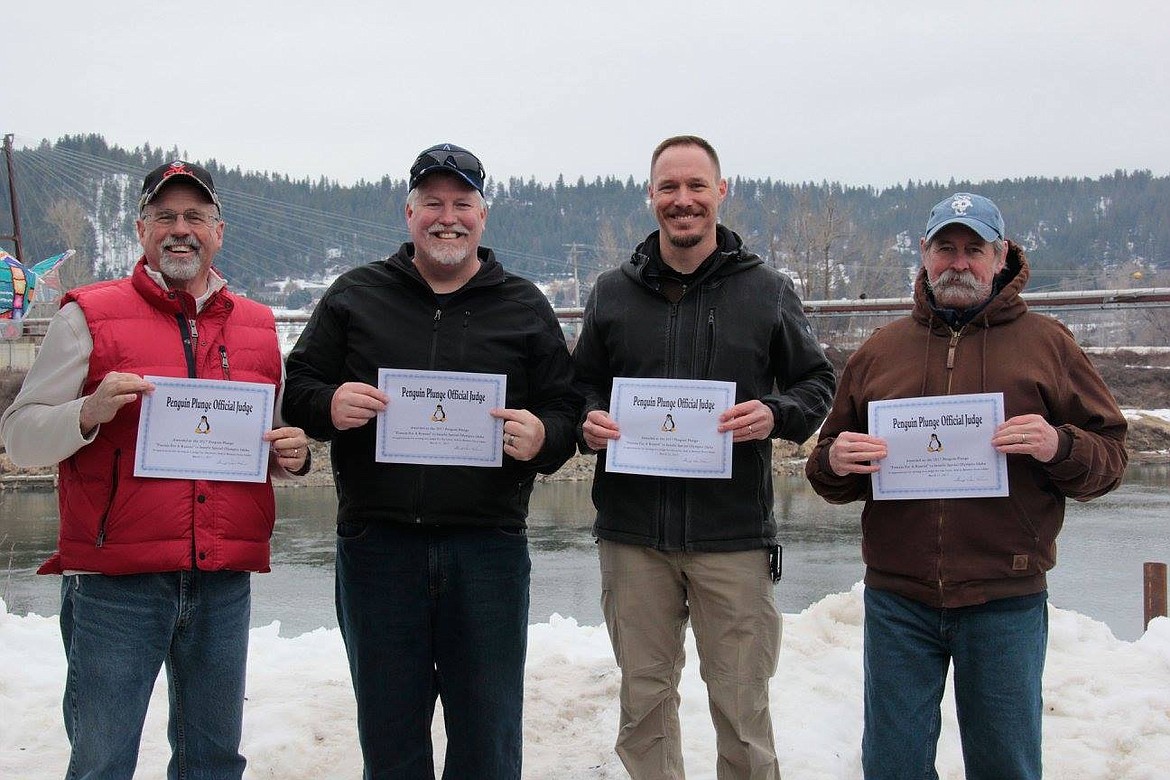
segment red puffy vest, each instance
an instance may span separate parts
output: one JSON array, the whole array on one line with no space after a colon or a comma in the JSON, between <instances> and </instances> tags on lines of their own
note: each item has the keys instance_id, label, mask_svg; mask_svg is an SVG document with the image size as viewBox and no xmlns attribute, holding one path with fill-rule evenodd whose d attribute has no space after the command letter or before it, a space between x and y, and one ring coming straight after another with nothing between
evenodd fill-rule
<instances>
[{"instance_id":1,"label":"red puffy vest","mask_svg":"<svg viewBox=\"0 0 1170 780\"><path fill-rule=\"evenodd\" d=\"M269 540L276 515L271 484L134 477L135 447L141 403L137 401L122 408L112 421L101 425L96 439L59 465L60 529L57 552L39 569L41 574L72 570L116 575L189 569L269 571ZM213 295L195 318L198 337L192 350L184 323L194 311L194 299L186 292L162 290L145 272L145 260L140 260L130 278L86 286L68 293L62 303L74 301L83 309L94 343L83 394L89 395L109 371L280 384L281 362L273 315L267 307L221 290Z\"/></svg>"}]
</instances>

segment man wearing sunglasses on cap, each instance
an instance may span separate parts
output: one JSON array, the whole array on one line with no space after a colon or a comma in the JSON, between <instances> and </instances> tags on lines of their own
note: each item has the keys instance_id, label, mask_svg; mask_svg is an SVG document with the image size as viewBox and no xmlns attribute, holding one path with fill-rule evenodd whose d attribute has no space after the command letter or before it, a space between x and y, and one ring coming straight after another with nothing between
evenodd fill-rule
<instances>
[{"instance_id":1,"label":"man wearing sunglasses on cap","mask_svg":"<svg viewBox=\"0 0 1170 780\"><path fill-rule=\"evenodd\" d=\"M144 253L128 277L81 287L66 293L19 394L0 422L0 433L13 460L23 465L59 465L60 523L58 549L38 573L63 575L60 623L67 665L63 715L71 747L67 777L125 779L134 776L143 724L159 670L166 667L170 698L168 778L241 778L245 765L240 746L250 614L250 572L267 572L275 508L271 483L135 476L142 395L155 391L144 375L253 382L281 386L282 365L273 315L267 307L231 293L211 262L221 247L225 228L213 179L205 168L180 160L157 167L144 178L136 230ZM278 423L262 437L269 442L269 475L303 474L309 466L305 432ZM205 416L190 419L194 433L208 434L210 427Z\"/></svg>"},{"instance_id":2,"label":"man wearing sunglasses on cap","mask_svg":"<svg viewBox=\"0 0 1170 780\"><path fill-rule=\"evenodd\" d=\"M284 411L313 437L329 441L338 494L336 602L357 700L359 734L367 778L433 778L431 723L436 697L442 700L447 741L443 778L488 780L521 777L523 676L528 620L530 563L524 526L535 473L552 473L572 455L579 402L571 386L571 363L560 327L547 299L529 282L505 271L490 249L480 246L487 216L483 167L473 154L449 143L423 150L411 168L405 214L411 238L393 256L344 273L326 292L288 359L289 385ZM503 422L503 463L498 468L375 462L375 417L396 401L377 389L379 368L506 374L506 407L490 412ZM449 404L442 416L448 426L454 413Z\"/></svg>"},{"instance_id":3,"label":"man wearing sunglasses on cap","mask_svg":"<svg viewBox=\"0 0 1170 780\"><path fill-rule=\"evenodd\" d=\"M652 154L648 196L659 226L621 267L600 275L588 300L574 361L587 412L580 427L582 445L598 454L593 491L606 623L621 672L621 716L616 751L635 780L680 780L683 776L678 685L684 660L684 633L692 624L717 739L719 778L779 778L767 686L777 667L781 620L774 601L773 580L779 578L778 531L773 511L771 456L774 437L802 442L812 434L825 415L834 389L834 372L809 328L792 283L744 247L739 236L718 222L718 208L728 193L715 150L702 137L679 136L663 140ZM735 382L735 405L719 411L719 431L732 437L732 479L702 479L609 472L606 468L607 447L622 434L608 410L614 377L718 380Z\"/></svg>"}]
</instances>

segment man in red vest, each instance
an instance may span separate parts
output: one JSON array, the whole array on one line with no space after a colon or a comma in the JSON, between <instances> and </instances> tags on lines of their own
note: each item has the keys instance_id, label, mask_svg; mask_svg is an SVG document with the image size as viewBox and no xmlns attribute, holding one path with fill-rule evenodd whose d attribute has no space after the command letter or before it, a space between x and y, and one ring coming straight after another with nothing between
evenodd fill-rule
<instances>
[{"instance_id":1,"label":"man in red vest","mask_svg":"<svg viewBox=\"0 0 1170 780\"><path fill-rule=\"evenodd\" d=\"M59 465L59 547L39 572L63 575L60 623L68 666L64 703L65 724L72 748L67 777L132 778L143 724L158 671L165 665L169 681L171 758L167 777L241 778L246 760L239 753L250 608L250 571L269 571L269 540L275 517L271 482L135 476L136 450L142 396L155 390L145 375L282 385L282 364L271 310L231 293L211 264L225 233L218 195L208 170L180 160L153 169L143 182L137 231L144 253L129 277L86 286L67 293L17 398L0 419L0 434L13 461L21 465ZM309 464L304 431L279 424L261 436L270 445L268 475L304 474Z\"/></svg>"}]
</instances>

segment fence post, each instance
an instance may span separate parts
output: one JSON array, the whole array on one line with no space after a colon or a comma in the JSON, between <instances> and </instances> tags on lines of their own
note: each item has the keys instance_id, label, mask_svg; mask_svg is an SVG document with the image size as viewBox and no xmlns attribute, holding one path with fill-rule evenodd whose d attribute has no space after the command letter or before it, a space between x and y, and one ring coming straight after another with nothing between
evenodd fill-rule
<instances>
[{"instance_id":1,"label":"fence post","mask_svg":"<svg viewBox=\"0 0 1170 780\"><path fill-rule=\"evenodd\" d=\"M1144 562L1144 630L1149 624L1155 617L1167 617L1167 564L1158 562Z\"/></svg>"}]
</instances>

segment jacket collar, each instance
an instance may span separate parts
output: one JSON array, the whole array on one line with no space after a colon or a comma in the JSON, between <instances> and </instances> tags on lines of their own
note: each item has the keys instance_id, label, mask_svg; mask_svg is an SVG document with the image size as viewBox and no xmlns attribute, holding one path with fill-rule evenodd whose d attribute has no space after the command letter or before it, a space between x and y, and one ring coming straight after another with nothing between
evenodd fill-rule
<instances>
[{"instance_id":1,"label":"jacket collar","mask_svg":"<svg viewBox=\"0 0 1170 780\"><path fill-rule=\"evenodd\" d=\"M694 284L737 273L763 263L759 256L744 249L742 240L738 234L721 224L716 226L717 236L717 248L699 267L696 272ZM623 273L639 283L653 289L658 289L659 285L657 280L663 263L660 252L660 231L656 230L637 246L632 255L622 266Z\"/></svg>"},{"instance_id":2,"label":"jacket collar","mask_svg":"<svg viewBox=\"0 0 1170 780\"><path fill-rule=\"evenodd\" d=\"M474 276L462 287L448 295L457 295L467 290L500 284L505 281L506 273L503 267L496 258L492 249L481 246L477 248L477 256L482 264ZM384 261L393 273L409 277L413 282L420 285L427 291L434 294L429 285L418 271L413 262L415 251L413 242L404 242L396 252Z\"/></svg>"}]
</instances>

